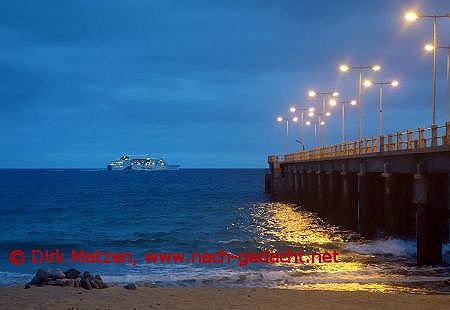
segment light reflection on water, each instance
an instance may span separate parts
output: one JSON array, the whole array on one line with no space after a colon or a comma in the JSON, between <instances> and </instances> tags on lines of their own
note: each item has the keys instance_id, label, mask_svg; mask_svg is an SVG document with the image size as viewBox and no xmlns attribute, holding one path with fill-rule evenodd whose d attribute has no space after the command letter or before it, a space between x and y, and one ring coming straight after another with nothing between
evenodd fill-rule
<instances>
[{"instance_id":1,"label":"light reflection on water","mask_svg":"<svg viewBox=\"0 0 450 310\"><path fill-rule=\"evenodd\" d=\"M449 268L443 267L414 267L414 257L397 256L395 252L390 255L379 255L365 251L353 251L359 247L363 249L369 242L364 240L354 233L340 229L324 222L311 212L305 211L292 204L278 203L259 204L252 214L258 233L259 238L265 242L265 247L273 251L281 252L289 248L293 250L304 250L306 255L314 251L322 253L326 251L331 252L335 249L339 252L338 262L306 264L302 265L281 263L276 265L284 268L290 278L278 286L293 289L310 290L357 291L426 293L450 291L443 282L450 276Z\"/></svg>"}]
</instances>

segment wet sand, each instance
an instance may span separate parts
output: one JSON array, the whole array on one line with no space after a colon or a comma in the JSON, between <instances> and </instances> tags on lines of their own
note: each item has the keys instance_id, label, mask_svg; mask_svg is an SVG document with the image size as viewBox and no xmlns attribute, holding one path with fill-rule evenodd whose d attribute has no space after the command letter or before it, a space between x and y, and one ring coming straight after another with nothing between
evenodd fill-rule
<instances>
[{"instance_id":1,"label":"wet sand","mask_svg":"<svg viewBox=\"0 0 450 310\"><path fill-rule=\"evenodd\" d=\"M386 309L450 309L450 295L427 295L400 293L391 294L368 292L306 291L286 289L242 288L212 288L208 287L196 288L162 288L140 287L136 290L127 290L121 287L113 287L101 290L86 290L77 288L48 286L44 287L33 287L29 289L18 287L0 287L0 309Z\"/></svg>"}]
</instances>

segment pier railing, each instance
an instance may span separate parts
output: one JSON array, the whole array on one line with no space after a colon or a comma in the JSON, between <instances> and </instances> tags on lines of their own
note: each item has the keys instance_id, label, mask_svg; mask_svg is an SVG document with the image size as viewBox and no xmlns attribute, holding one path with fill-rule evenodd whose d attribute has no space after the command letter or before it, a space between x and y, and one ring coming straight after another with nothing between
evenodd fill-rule
<instances>
[{"instance_id":1,"label":"pier railing","mask_svg":"<svg viewBox=\"0 0 450 310\"><path fill-rule=\"evenodd\" d=\"M402 131L392 134L371 137L361 140L356 140L344 143L321 147L280 156L272 155L268 158L269 162L280 161L287 162L322 159L357 156L371 154L393 152L400 152L415 151L423 149L429 149L444 146L450 146L450 121L443 125L433 125L428 128L421 127L415 130L411 129Z\"/></svg>"}]
</instances>

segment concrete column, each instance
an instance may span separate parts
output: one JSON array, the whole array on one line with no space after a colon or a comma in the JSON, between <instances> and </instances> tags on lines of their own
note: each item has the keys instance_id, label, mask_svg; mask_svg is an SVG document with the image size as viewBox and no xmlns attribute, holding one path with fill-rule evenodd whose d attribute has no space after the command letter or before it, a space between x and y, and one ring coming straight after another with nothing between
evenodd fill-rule
<instances>
[{"instance_id":1,"label":"concrete column","mask_svg":"<svg viewBox=\"0 0 450 310\"><path fill-rule=\"evenodd\" d=\"M368 237L372 237L376 235L376 215L375 210L374 197L376 197L375 192L376 185L374 181L373 175L367 173L365 164L363 162L360 166L360 171L358 174L359 202L359 230L362 236Z\"/></svg>"},{"instance_id":2,"label":"concrete column","mask_svg":"<svg viewBox=\"0 0 450 310\"><path fill-rule=\"evenodd\" d=\"M383 195L384 207L384 230L385 236L395 236L399 234L399 229L398 206L396 197L399 195L397 187L398 178L394 178L394 176L391 172L390 163L384 163L384 172L381 174L384 179L384 191Z\"/></svg>"},{"instance_id":3,"label":"concrete column","mask_svg":"<svg viewBox=\"0 0 450 310\"><path fill-rule=\"evenodd\" d=\"M306 208L306 203L307 187L307 183L306 185L307 180L307 176L306 171L302 168L300 172L300 191L299 200L301 205Z\"/></svg>"},{"instance_id":4,"label":"concrete column","mask_svg":"<svg viewBox=\"0 0 450 310\"><path fill-rule=\"evenodd\" d=\"M316 188L315 185L315 175L312 170L311 167L308 167L306 179L306 193L305 197L306 203L305 205L308 210L314 210L314 201Z\"/></svg>"},{"instance_id":5,"label":"concrete column","mask_svg":"<svg viewBox=\"0 0 450 310\"><path fill-rule=\"evenodd\" d=\"M293 173L293 199L296 204L298 202L299 192L299 187L300 189L299 182L299 176L297 168L294 168Z\"/></svg>"},{"instance_id":6,"label":"concrete column","mask_svg":"<svg viewBox=\"0 0 450 310\"><path fill-rule=\"evenodd\" d=\"M316 185L317 190L315 194L316 208L317 212L322 216L325 217L327 216L326 209L327 186L327 178L324 172L325 171L322 171L320 166L318 166L316 172Z\"/></svg>"},{"instance_id":7,"label":"concrete column","mask_svg":"<svg viewBox=\"0 0 450 310\"><path fill-rule=\"evenodd\" d=\"M341 179L342 181L342 193L341 197L342 201L342 212L340 216L340 220L343 226L350 229L357 229L358 225L358 187L357 176L355 173L351 173L347 172L345 165L342 165Z\"/></svg>"},{"instance_id":8,"label":"concrete column","mask_svg":"<svg viewBox=\"0 0 450 310\"><path fill-rule=\"evenodd\" d=\"M329 216L330 221L338 224L342 224L343 207L341 203L342 199L342 187L341 176L329 169L328 174L328 189L327 198L328 196L327 203L327 212Z\"/></svg>"},{"instance_id":9,"label":"concrete column","mask_svg":"<svg viewBox=\"0 0 450 310\"><path fill-rule=\"evenodd\" d=\"M439 222L440 218L439 207L436 197L435 197L438 192L433 186L440 187L432 176L426 176L424 173L422 164L417 164L417 172L414 176L414 193L413 202L417 209L417 263L420 265L437 265L442 263L442 245Z\"/></svg>"}]
</instances>

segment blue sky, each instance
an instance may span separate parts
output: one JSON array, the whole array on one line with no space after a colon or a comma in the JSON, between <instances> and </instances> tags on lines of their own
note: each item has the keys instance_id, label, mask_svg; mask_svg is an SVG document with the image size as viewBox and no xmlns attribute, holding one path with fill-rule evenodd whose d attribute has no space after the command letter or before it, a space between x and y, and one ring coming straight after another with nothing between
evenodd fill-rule
<instances>
[{"instance_id":1,"label":"blue sky","mask_svg":"<svg viewBox=\"0 0 450 310\"><path fill-rule=\"evenodd\" d=\"M431 120L432 76L432 57L424 52L422 46L432 39L432 20L423 20L407 26L401 17L408 8L416 8L430 14L450 12L450 5L444 1L149 1L139 0L117 1L45 1L1 0L0 5L0 122L1 138L0 167L104 167L107 162L125 153L163 156L171 163L189 167L265 167L268 154L283 152L283 128L274 120L277 114L287 114L290 105L318 104L307 97L307 89L339 89L346 98L356 98L357 73L342 74L337 71L338 63L345 62L360 65L379 63L384 69L372 77L377 80L397 78L401 86L396 90L386 89L384 93L384 132L430 125ZM376 135L378 126L377 104L378 92L374 88L364 93L364 135ZM439 51L438 119L441 124L444 120L445 52ZM338 142L340 138L340 122L335 112L329 121L328 142ZM439 20L439 38L442 45L450 44L449 19ZM348 113L347 133L348 139L357 137L356 108ZM294 150L298 126L291 129L290 150ZM312 142L312 133L309 129L306 142L309 147Z\"/></svg>"}]
</instances>

